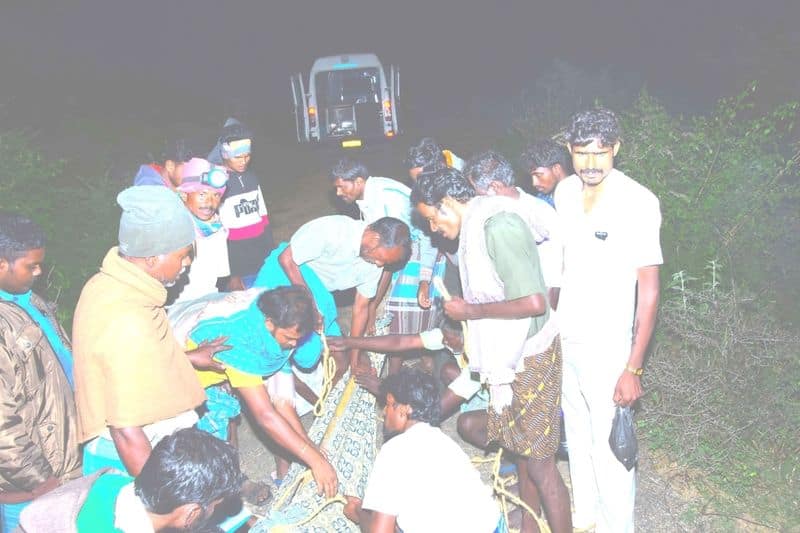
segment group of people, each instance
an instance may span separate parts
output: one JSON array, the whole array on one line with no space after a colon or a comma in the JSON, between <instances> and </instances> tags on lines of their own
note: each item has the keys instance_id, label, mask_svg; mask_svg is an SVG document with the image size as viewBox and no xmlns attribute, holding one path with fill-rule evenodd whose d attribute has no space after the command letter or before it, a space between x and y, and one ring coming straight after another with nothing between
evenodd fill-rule
<instances>
[{"instance_id":1,"label":"group of people","mask_svg":"<svg viewBox=\"0 0 800 533\"><path fill-rule=\"evenodd\" d=\"M344 514L364 531L503 531L506 524L489 490L464 452L436 426L457 412L460 437L482 449L503 448L518 476L520 498L554 530L633 531L635 477L612 454L608 442L615 406L631 406L642 394L640 378L658 304L660 209L656 196L613 166L621 142L617 118L610 110L594 109L575 114L564 134L565 146L548 139L532 145L519 159L537 194L518 188L512 163L495 151L482 152L465 161L427 137L408 150L409 183L371 175L362 163L346 157L330 168L329 183L341 199L358 207L359 218L336 214L308 221L286 242L275 245L260 180L249 170L253 135L241 123L229 119L213 149L202 157L178 148L140 169L132 185L117 196L121 214L118 241L83 288L74 315L71 340L55 319L55 308L30 291L45 258L45 235L33 221L12 212L0 215L0 377L4 388L0 437L0 501L4 530L40 531L43 508L65 509L49 518L67 531L92 523L109 524L121 531L204 530L219 501L238 496L257 505L270 498L268 486L243 477L236 453L236 424L243 407L267 437L276 456L275 485L280 483L292 461L308 465L321 495L335 496L338 476L324 450L309 438L299 417L310 411L330 377L320 360L328 350L336 366L333 382L348 372L384 404L384 442L363 495L349 495ZM341 334L333 292L355 288L349 335ZM572 499L556 467L562 409L568 443ZM363 349L388 354L384 372L371 367ZM371 336L380 311L389 317L389 336ZM537 520L523 512L521 531L537 531ZM417 368L405 368L407 359L419 359Z\"/></svg>"}]
</instances>

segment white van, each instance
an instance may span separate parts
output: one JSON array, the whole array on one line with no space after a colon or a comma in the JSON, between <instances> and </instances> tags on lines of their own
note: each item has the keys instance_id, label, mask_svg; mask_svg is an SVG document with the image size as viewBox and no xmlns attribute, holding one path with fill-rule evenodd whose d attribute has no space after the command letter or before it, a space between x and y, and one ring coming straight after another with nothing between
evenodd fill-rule
<instances>
[{"instance_id":1,"label":"white van","mask_svg":"<svg viewBox=\"0 0 800 533\"><path fill-rule=\"evenodd\" d=\"M361 146L366 140L380 138L392 138L399 135L397 105L399 98L399 70L393 65L389 66L388 77L376 54L347 54L317 58L313 64L308 79L308 92L301 73L291 75L291 82L298 142L334 142L346 148Z\"/></svg>"}]
</instances>

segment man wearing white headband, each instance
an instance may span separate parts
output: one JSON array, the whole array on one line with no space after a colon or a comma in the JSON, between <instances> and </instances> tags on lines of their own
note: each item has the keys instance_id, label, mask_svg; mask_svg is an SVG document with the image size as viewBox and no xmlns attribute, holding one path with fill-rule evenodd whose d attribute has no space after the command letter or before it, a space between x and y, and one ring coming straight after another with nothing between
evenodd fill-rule
<instances>
[{"instance_id":1,"label":"man wearing white headband","mask_svg":"<svg viewBox=\"0 0 800 533\"><path fill-rule=\"evenodd\" d=\"M252 133L237 120L229 118L216 145L209 154L208 159L211 163L224 166L228 170L229 179L219 212L222 223L228 231L228 249L230 268L229 290L241 290L250 286L266 257L275 248L266 205L258 177L248 170L251 157Z\"/></svg>"}]
</instances>

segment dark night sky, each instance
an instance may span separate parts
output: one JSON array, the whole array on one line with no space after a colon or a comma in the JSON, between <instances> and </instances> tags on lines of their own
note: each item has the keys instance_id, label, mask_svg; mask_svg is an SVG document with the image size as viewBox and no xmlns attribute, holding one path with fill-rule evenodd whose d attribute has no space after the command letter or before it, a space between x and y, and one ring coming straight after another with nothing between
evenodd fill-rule
<instances>
[{"instance_id":1,"label":"dark night sky","mask_svg":"<svg viewBox=\"0 0 800 533\"><path fill-rule=\"evenodd\" d=\"M756 76L773 85L776 98L800 94L800 0L639 1L479 2L475 0L398 0L394 2L345 0L264 2L150 0L87 2L16 2L0 8L0 89L5 96L37 85L39 90L80 101L93 98L99 107L133 101L142 106L169 93L215 105L232 102L268 113L285 113L288 107L288 74L308 70L314 57L344 52L374 51L385 61L400 64L405 94L419 110L440 115L483 107L499 109L529 87L559 58L585 73L607 71L615 79L646 86L676 110L705 110L719 95L732 95Z\"/></svg>"}]
</instances>

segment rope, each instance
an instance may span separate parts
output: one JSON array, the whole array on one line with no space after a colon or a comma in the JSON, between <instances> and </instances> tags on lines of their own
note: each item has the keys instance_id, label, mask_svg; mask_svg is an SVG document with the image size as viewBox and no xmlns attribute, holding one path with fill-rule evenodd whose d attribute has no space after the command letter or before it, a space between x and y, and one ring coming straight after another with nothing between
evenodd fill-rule
<instances>
[{"instance_id":1,"label":"rope","mask_svg":"<svg viewBox=\"0 0 800 533\"><path fill-rule=\"evenodd\" d=\"M468 326L466 321L462 319L461 324L463 335L463 350L461 355L457 359L457 363L462 370L468 367L468 360L467 356L469 352L467 344L467 332ZM445 301L449 301L453 298L445 286L441 277L434 277L432 281L436 289L442 296Z\"/></svg>"},{"instance_id":2,"label":"rope","mask_svg":"<svg viewBox=\"0 0 800 533\"><path fill-rule=\"evenodd\" d=\"M514 484L518 480L516 475L511 475L504 478L500 474L501 462L503 450L502 447L493 458L472 457L473 464L480 464L489 462L493 463L491 474L492 480L492 487L505 518L506 524L509 524L509 502L515 505L523 511L529 513L535 520L539 528L541 533L550 533L551 531L546 521L541 517L529 506L516 495L511 492L507 487Z\"/></svg>"},{"instance_id":3,"label":"rope","mask_svg":"<svg viewBox=\"0 0 800 533\"><path fill-rule=\"evenodd\" d=\"M336 410L328 425L319 445L320 449L323 449L325 444L345 410L347 405L356 389L357 385L354 378L352 376L348 382L337 405ZM315 511L309 516L296 523L287 525L280 525L272 528L271 531L278 533L293 531L297 527L310 521L331 504L338 502L344 504L348 503L346 499L342 494L338 494L331 498L325 499ZM311 481L313 477L311 470L307 470L300 476L298 476L279 498L274 501L273 508L278 509L286 502L286 500L296 492L300 486ZM329 351L323 335L324 352Z\"/></svg>"},{"instance_id":4,"label":"rope","mask_svg":"<svg viewBox=\"0 0 800 533\"><path fill-rule=\"evenodd\" d=\"M295 523L286 525L277 525L269 530L275 533L289 532L313 519L329 505L337 502L346 505L348 500L343 496L338 494L333 497L324 500L310 515ZM313 478L311 471L309 469L301 475L297 477L285 491L280 499L276 500L272 507L277 508L283 505L289 496L293 496L301 485L310 482Z\"/></svg>"},{"instance_id":5,"label":"rope","mask_svg":"<svg viewBox=\"0 0 800 533\"><path fill-rule=\"evenodd\" d=\"M321 338L323 345L322 361L323 381L320 393L317 401L313 407L313 414L317 417L321 416L324 412L324 403L333 388L333 380L336 373L336 361L330 354L330 350L324 333L320 333Z\"/></svg>"},{"instance_id":6,"label":"rope","mask_svg":"<svg viewBox=\"0 0 800 533\"><path fill-rule=\"evenodd\" d=\"M491 474L493 483L493 490L499 503L507 524L509 523L508 514L508 503L510 502L519 508L533 516L539 527L541 533L550 533L551 531L546 521L539 516L520 498L508 490L507 486L517 481L517 477L513 475L504 478L499 474L503 451L501 447L493 459L473 458L471 462L476 463L494 462ZM463 353L457 361L462 370L468 367L468 361L466 356L469 352L467 344L468 337L467 332L468 326L466 321L461 321L464 341ZM433 277L433 283L445 301L450 301L452 297L440 277Z\"/></svg>"}]
</instances>

